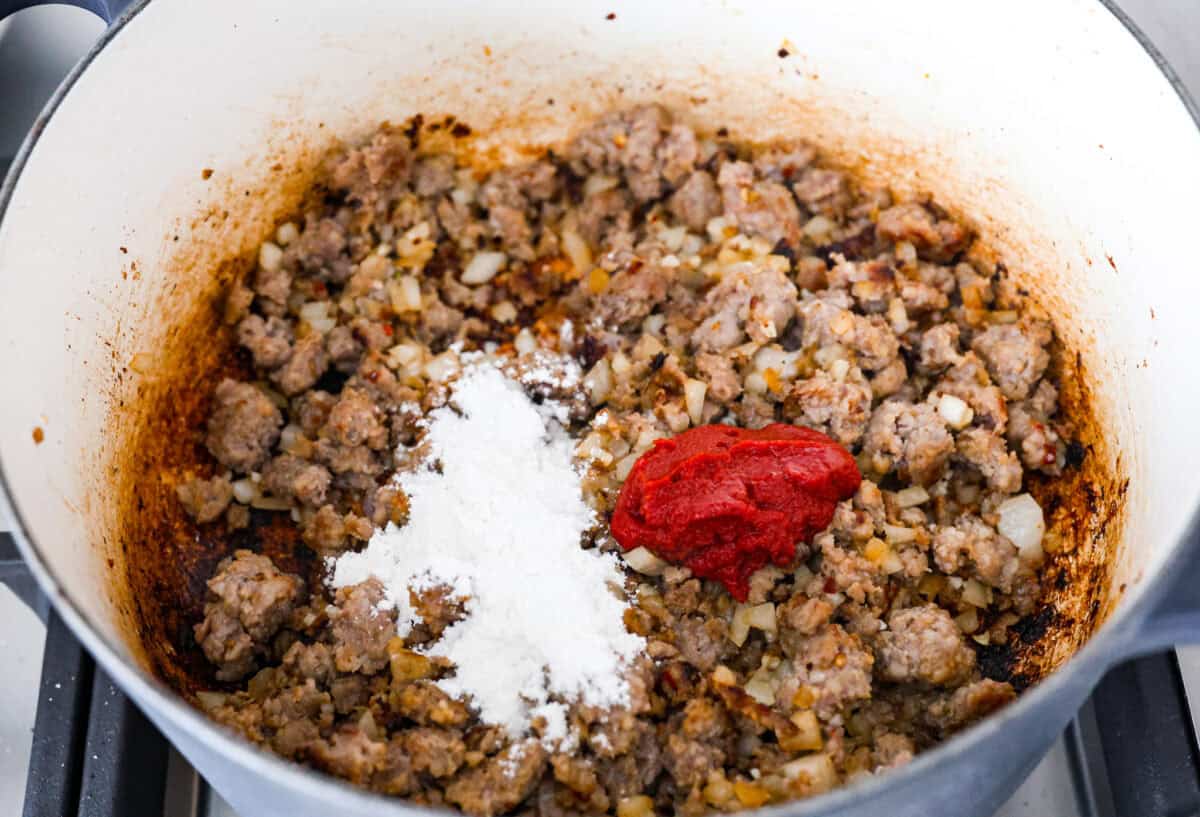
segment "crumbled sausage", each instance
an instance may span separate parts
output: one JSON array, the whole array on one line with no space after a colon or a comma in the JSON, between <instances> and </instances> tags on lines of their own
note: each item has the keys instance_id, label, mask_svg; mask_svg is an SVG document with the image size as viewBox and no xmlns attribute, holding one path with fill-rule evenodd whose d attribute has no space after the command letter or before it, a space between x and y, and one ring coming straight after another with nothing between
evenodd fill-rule
<instances>
[{"instance_id":1,"label":"crumbled sausage","mask_svg":"<svg viewBox=\"0 0 1200 817\"><path fill-rule=\"evenodd\" d=\"M878 671L885 680L898 683L916 681L934 685L952 685L960 682L974 669L975 655L967 646L961 630L945 610L935 605L925 605L893 612L888 618L888 629L878 635L876 656L878 664Z\"/></svg>"},{"instance_id":2,"label":"crumbled sausage","mask_svg":"<svg viewBox=\"0 0 1200 817\"><path fill-rule=\"evenodd\" d=\"M241 347L246 382L224 380L214 391L204 441L213 458L176 486L183 513L275 550L290 516L301 539L277 564L310 564L303 577L282 572L265 556L240 550L217 566L194 636L224 690L201 701L213 718L284 757L424 806L551 817L650 810L687 815L740 808L738 795L782 798L812 793L787 775L787 763L818 750L841 781L904 764L920 750L1012 700L1012 686L983 678L956 618L983 590L985 631L1003 638L1009 618L1037 609L1038 573L994 527L996 504L1021 488L1026 469L1054 478L1065 467L1072 417L1060 414L1050 361L1054 331L1010 277L985 271L969 231L930 201L894 201L886 190L861 188L851 173L823 166L816 149L798 139L755 148L699 132L658 105L609 114L554 151L484 173L426 135L458 136L467 126L447 119L387 128L331 157L313 197L261 249L256 270L230 285L221 316ZM444 584L410 588L411 625L401 627L377 580L327 592L325 558L359 547L381 526L407 524L410 502L395 475L427 461L424 417L448 405L456 358L486 349L538 404L550 403L596 454L583 479L585 498L603 520L612 508L628 463L655 440L696 423L797 423L827 433L854 453L866 479L812 543L798 542L795 563L756 571L745 606L679 566L630 576L625 625L646 640L646 653L627 669L628 703L601 709L563 696L572 742L555 745L551 720L535 717L532 734L511 735L441 683L456 670L430 649L472 611L471 598ZM461 273L481 250L505 255L500 271L485 283L465 284ZM616 545L602 528L582 544L606 553ZM691 378L706 385L698 406Z\"/></svg>"},{"instance_id":3,"label":"crumbled sausage","mask_svg":"<svg viewBox=\"0 0 1200 817\"><path fill-rule=\"evenodd\" d=\"M534 739L513 744L502 753L486 761L480 766L460 774L446 788L446 800L457 805L468 814L480 817L492 817L512 809L533 791L547 765L547 756L543 747Z\"/></svg>"},{"instance_id":4,"label":"crumbled sausage","mask_svg":"<svg viewBox=\"0 0 1200 817\"><path fill-rule=\"evenodd\" d=\"M1007 592L1013 588L1014 583L1029 570L1019 560L1016 546L977 517L965 516L955 522L954 526L940 527L934 535L932 548L935 561L939 569L949 574L963 573L984 583Z\"/></svg>"},{"instance_id":5,"label":"crumbled sausage","mask_svg":"<svg viewBox=\"0 0 1200 817\"><path fill-rule=\"evenodd\" d=\"M782 240L794 245L798 242L800 233L800 214L795 200L789 190L781 184L757 178L752 165L745 162L729 162L721 166L717 179L726 213L748 234L761 236L774 243Z\"/></svg>"},{"instance_id":6,"label":"crumbled sausage","mask_svg":"<svg viewBox=\"0 0 1200 817\"><path fill-rule=\"evenodd\" d=\"M692 335L692 341L698 349L708 351L723 351L742 341L746 335L760 343L768 342L784 332L795 316L798 294L795 285L781 272L772 268L741 272L724 278L706 294L703 311L707 316Z\"/></svg>"},{"instance_id":7,"label":"crumbled sausage","mask_svg":"<svg viewBox=\"0 0 1200 817\"><path fill-rule=\"evenodd\" d=\"M233 490L230 482L226 477L218 476L210 479L193 478L177 486L176 491L181 503L192 518L201 524L213 521L224 513L232 500Z\"/></svg>"},{"instance_id":8,"label":"crumbled sausage","mask_svg":"<svg viewBox=\"0 0 1200 817\"><path fill-rule=\"evenodd\" d=\"M271 379L286 396L293 396L312 388L328 368L329 358L321 336L312 334L297 341L288 360L279 368L272 373Z\"/></svg>"},{"instance_id":9,"label":"crumbled sausage","mask_svg":"<svg viewBox=\"0 0 1200 817\"><path fill-rule=\"evenodd\" d=\"M1052 476L1060 474L1066 458L1066 446L1050 419L1057 409L1057 392L1049 382L1043 380L1039 384L1033 396L1028 400L1012 404L1009 409L1009 420L1007 434L1008 443L1018 451L1022 462L1026 468L1037 470Z\"/></svg>"},{"instance_id":10,"label":"crumbled sausage","mask_svg":"<svg viewBox=\"0 0 1200 817\"><path fill-rule=\"evenodd\" d=\"M972 349L982 357L990 374L1007 398L1020 400L1029 395L1034 385L1041 377L1049 362L1049 355L1045 348L1052 338L1049 327L1039 322L1033 322L1023 326L1009 324L995 325L976 336L972 342Z\"/></svg>"},{"instance_id":11,"label":"crumbled sausage","mask_svg":"<svg viewBox=\"0 0 1200 817\"><path fill-rule=\"evenodd\" d=\"M925 404L911 404L896 400L883 403L871 416L863 441L863 452L871 457L873 466L881 473L895 472L919 485L928 485L940 478L955 446L954 440L947 430L945 423L935 409Z\"/></svg>"},{"instance_id":12,"label":"crumbled sausage","mask_svg":"<svg viewBox=\"0 0 1200 817\"><path fill-rule=\"evenodd\" d=\"M722 200L715 181L707 171L697 170L690 174L680 187L672 194L668 206L674 217L694 232L702 232L708 222L722 213Z\"/></svg>"},{"instance_id":13,"label":"crumbled sausage","mask_svg":"<svg viewBox=\"0 0 1200 817\"><path fill-rule=\"evenodd\" d=\"M280 318L272 316L265 319L255 314L249 314L238 323L238 339L240 344L250 351L255 366L266 369L273 369L285 363L291 354L294 335L290 325Z\"/></svg>"},{"instance_id":14,"label":"crumbled sausage","mask_svg":"<svg viewBox=\"0 0 1200 817\"><path fill-rule=\"evenodd\" d=\"M339 590L329 615L335 667L342 672L375 673L387 665L389 658L387 647L390 640L395 634L395 614L381 609L383 594L382 586L372 578L361 584Z\"/></svg>"},{"instance_id":15,"label":"crumbled sausage","mask_svg":"<svg viewBox=\"0 0 1200 817\"><path fill-rule=\"evenodd\" d=\"M722 355L702 353L696 356L696 366L699 373L708 385L706 395L719 403L727 403L737 398L742 390L741 380L731 361Z\"/></svg>"},{"instance_id":16,"label":"crumbled sausage","mask_svg":"<svg viewBox=\"0 0 1200 817\"><path fill-rule=\"evenodd\" d=\"M1015 493L1020 490L1023 477L1022 469L1016 455L1008 450L1005 440L993 432L980 428L973 428L961 432L957 438L957 451L960 456L980 471L992 489L1004 493Z\"/></svg>"},{"instance_id":17,"label":"crumbled sausage","mask_svg":"<svg viewBox=\"0 0 1200 817\"><path fill-rule=\"evenodd\" d=\"M222 562L217 572L208 582L208 598L203 621L195 627L195 636L207 658L218 667L217 677L222 680L238 680L253 670L259 657L266 649L269 640L285 622L299 598L304 586L303 581L298 577L280 572L267 557L242 550Z\"/></svg>"},{"instance_id":18,"label":"crumbled sausage","mask_svg":"<svg viewBox=\"0 0 1200 817\"><path fill-rule=\"evenodd\" d=\"M819 371L812 377L796 383L788 396L785 407L785 414L797 423L822 431L845 446L852 446L862 438L871 416L872 390L860 377L856 380L846 378L839 382L823 371Z\"/></svg>"},{"instance_id":19,"label":"crumbled sausage","mask_svg":"<svg viewBox=\"0 0 1200 817\"><path fill-rule=\"evenodd\" d=\"M322 466L290 454L283 454L269 461L262 471L262 484L270 494L281 499L294 500L301 504L313 507L323 506L331 480L331 476L328 470Z\"/></svg>"},{"instance_id":20,"label":"crumbled sausage","mask_svg":"<svg viewBox=\"0 0 1200 817\"><path fill-rule=\"evenodd\" d=\"M919 349L920 368L925 372L932 373L940 372L961 361L961 354L959 348L959 327L955 324L936 324L922 334Z\"/></svg>"},{"instance_id":21,"label":"crumbled sausage","mask_svg":"<svg viewBox=\"0 0 1200 817\"><path fill-rule=\"evenodd\" d=\"M277 442L283 421L280 411L261 390L250 384L226 379L220 383L214 393L215 408L209 418L206 439L207 448L220 463L239 472L249 472L261 466L266 460L273 445Z\"/></svg>"},{"instance_id":22,"label":"crumbled sausage","mask_svg":"<svg viewBox=\"0 0 1200 817\"><path fill-rule=\"evenodd\" d=\"M913 202L896 205L880 213L877 222L877 230L883 238L893 241L907 241L915 247L921 257L933 261L943 262L951 260L958 253L965 249L970 238L968 231L956 222L946 219L938 219L926 206Z\"/></svg>"}]
</instances>

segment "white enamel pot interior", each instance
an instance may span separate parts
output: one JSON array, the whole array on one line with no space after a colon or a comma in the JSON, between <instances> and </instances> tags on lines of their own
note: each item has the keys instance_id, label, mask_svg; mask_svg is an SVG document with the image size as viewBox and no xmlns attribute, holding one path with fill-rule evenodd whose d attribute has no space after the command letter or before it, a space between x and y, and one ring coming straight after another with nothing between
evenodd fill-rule
<instances>
[{"instance_id":1,"label":"white enamel pot interior","mask_svg":"<svg viewBox=\"0 0 1200 817\"><path fill-rule=\"evenodd\" d=\"M150 0L127 14L51 105L0 195L0 461L22 551L64 618L117 681L243 815L374 815L411 810L271 758L219 731L143 670L121 595L120 559L106 474L124 440L122 420L150 360L181 302L202 288L216 260L255 244L296 197L295 185L272 184L272 167L304 166L335 139L357 137L384 120L452 112L494 143L555 143L595 112L641 100L663 100L704 124L757 140L804 134L840 160L903 191L927 191L971 220L1016 276L1050 308L1059 332L1093 372L1097 411L1129 483L1123 536L1114 545L1112 612L1103 628L1068 665L999 714L898 771L783 810L798 814L934 814L984 815L997 805L1033 764L1111 661L1178 636L1193 619L1177 618L1174 631L1151 631L1145 623L1170 571L1179 569L1200 487L1200 439L1193 427L1200 386L1190 362L1200 343L1200 266L1194 249L1195 191L1200 188L1200 132L1154 61L1111 11L1091 0L992 4L881 0L657 3L443 0L439 2Z\"/></svg>"}]
</instances>

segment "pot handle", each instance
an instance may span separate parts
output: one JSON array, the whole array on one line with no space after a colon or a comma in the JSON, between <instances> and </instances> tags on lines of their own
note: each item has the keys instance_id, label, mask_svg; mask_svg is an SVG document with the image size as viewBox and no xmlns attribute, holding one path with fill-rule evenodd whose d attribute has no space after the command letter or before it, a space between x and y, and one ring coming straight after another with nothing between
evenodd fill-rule
<instances>
[{"instance_id":1,"label":"pot handle","mask_svg":"<svg viewBox=\"0 0 1200 817\"><path fill-rule=\"evenodd\" d=\"M10 533L13 527L7 498L0 489L0 583L6 586L23 602L37 613L44 622L49 611L48 601L40 591L35 580L23 560Z\"/></svg>"},{"instance_id":2,"label":"pot handle","mask_svg":"<svg viewBox=\"0 0 1200 817\"><path fill-rule=\"evenodd\" d=\"M119 17L126 7L131 4L131 0L54 0L54 2L61 2L81 8L91 12L103 19L106 24L110 24ZM0 0L0 20L22 9L35 6L51 4L46 0Z\"/></svg>"},{"instance_id":3,"label":"pot handle","mask_svg":"<svg viewBox=\"0 0 1200 817\"><path fill-rule=\"evenodd\" d=\"M1134 638L1128 653L1129 657L1148 654L1182 644L1200 644L1200 532L1193 535L1192 545L1183 548L1184 563L1178 565L1166 590L1157 602Z\"/></svg>"},{"instance_id":4,"label":"pot handle","mask_svg":"<svg viewBox=\"0 0 1200 817\"><path fill-rule=\"evenodd\" d=\"M23 561L10 534L0 530L0 583L6 586L23 602L34 611L45 621L48 610L47 600L40 592L36 582Z\"/></svg>"}]
</instances>

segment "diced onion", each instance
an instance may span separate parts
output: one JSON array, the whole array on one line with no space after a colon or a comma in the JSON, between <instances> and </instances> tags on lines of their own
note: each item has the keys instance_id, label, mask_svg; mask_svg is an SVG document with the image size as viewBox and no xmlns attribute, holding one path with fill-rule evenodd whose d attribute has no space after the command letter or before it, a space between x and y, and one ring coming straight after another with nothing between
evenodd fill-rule
<instances>
[{"instance_id":1,"label":"diced onion","mask_svg":"<svg viewBox=\"0 0 1200 817\"><path fill-rule=\"evenodd\" d=\"M923 577L918 584L917 588L917 592L928 599L932 600L946 586L946 577L934 574L928 574Z\"/></svg>"},{"instance_id":2,"label":"diced onion","mask_svg":"<svg viewBox=\"0 0 1200 817\"><path fill-rule=\"evenodd\" d=\"M803 230L805 236L814 241L823 243L829 238L836 227L835 223L827 217L821 215L817 215L812 218L804 225Z\"/></svg>"},{"instance_id":3,"label":"diced onion","mask_svg":"<svg viewBox=\"0 0 1200 817\"><path fill-rule=\"evenodd\" d=\"M599 405L607 399L612 389L613 382L611 369L607 358L601 358L583 378L583 384L592 405Z\"/></svg>"},{"instance_id":4,"label":"diced onion","mask_svg":"<svg viewBox=\"0 0 1200 817\"><path fill-rule=\"evenodd\" d=\"M901 264L906 265L915 263L917 259L917 254L915 246L909 242L898 242L894 248L894 252L897 259Z\"/></svg>"},{"instance_id":5,"label":"diced onion","mask_svg":"<svg viewBox=\"0 0 1200 817\"><path fill-rule=\"evenodd\" d=\"M774 634L777 630L777 618L774 604L769 602L748 607L748 621L751 627L769 633Z\"/></svg>"},{"instance_id":6,"label":"diced onion","mask_svg":"<svg viewBox=\"0 0 1200 817\"><path fill-rule=\"evenodd\" d=\"M610 365L613 373L619 381L627 378L632 369L632 365L628 357L623 352L617 352L612 358Z\"/></svg>"},{"instance_id":7,"label":"diced onion","mask_svg":"<svg viewBox=\"0 0 1200 817\"><path fill-rule=\"evenodd\" d=\"M837 781L836 770L829 755L822 753L806 756L786 763L781 768L785 778L789 780L801 781L807 783L812 791L823 790L833 787Z\"/></svg>"},{"instance_id":8,"label":"diced onion","mask_svg":"<svg viewBox=\"0 0 1200 817\"><path fill-rule=\"evenodd\" d=\"M436 381L445 381L459 370L460 362L457 355L452 351L446 351L427 362L423 368L423 372L427 378Z\"/></svg>"},{"instance_id":9,"label":"diced onion","mask_svg":"<svg viewBox=\"0 0 1200 817\"><path fill-rule=\"evenodd\" d=\"M473 285L483 284L494 278L507 262L507 256L502 252L486 251L475 254L462 272L461 280L464 284Z\"/></svg>"},{"instance_id":10,"label":"diced onion","mask_svg":"<svg viewBox=\"0 0 1200 817\"><path fill-rule=\"evenodd\" d=\"M224 705L229 695L225 693L214 691L202 691L195 692L197 700L204 709L210 711L214 710Z\"/></svg>"},{"instance_id":11,"label":"diced onion","mask_svg":"<svg viewBox=\"0 0 1200 817\"><path fill-rule=\"evenodd\" d=\"M753 361L755 372L764 373L769 369L775 371L779 377L785 380L791 380L797 377L799 352L787 352L777 346L763 346L754 356Z\"/></svg>"},{"instance_id":12,"label":"diced onion","mask_svg":"<svg viewBox=\"0 0 1200 817\"><path fill-rule=\"evenodd\" d=\"M814 361L821 367L825 369L831 369L834 362L838 360L848 360L848 352L846 348L839 344L833 344L819 348L813 355Z\"/></svg>"},{"instance_id":13,"label":"diced onion","mask_svg":"<svg viewBox=\"0 0 1200 817\"><path fill-rule=\"evenodd\" d=\"M684 385L684 392L687 411L693 426L700 426L702 419L702 415L707 386L705 382L689 378Z\"/></svg>"},{"instance_id":14,"label":"diced onion","mask_svg":"<svg viewBox=\"0 0 1200 817\"><path fill-rule=\"evenodd\" d=\"M624 561L634 570L645 575L654 576L660 575L668 564L644 547L638 547L621 554Z\"/></svg>"},{"instance_id":15,"label":"diced onion","mask_svg":"<svg viewBox=\"0 0 1200 817\"><path fill-rule=\"evenodd\" d=\"M646 429L640 433L635 445L635 449L640 452L646 450L653 444L655 440L662 439L665 435L660 429Z\"/></svg>"},{"instance_id":16,"label":"diced onion","mask_svg":"<svg viewBox=\"0 0 1200 817\"><path fill-rule=\"evenodd\" d=\"M604 446L604 438L600 433L592 432L579 445L576 450L579 456L596 461L606 466L613 462L614 457Z\"/></svg>"},{"instance_id":17,"label":"diced onion","mask_svg":"<svg viewBox=\"0 0 1200 817\"><path fill-rule=\"evenodd\" d=\"M974 417L973 410L960 398L953 395L943 394L938 401L937 410L944 421L954 429L961 429L970 424Z\"/></svg>"},{"instance_id":18,"label":"diced onion","mask_svg":"<svg viewBox=\"0 0 1200 817\"><path fill-rule=\"evenodd\" d=\"M233 495L236 501L241 504L249 504L252 500L258 496L259 492L256 485L248 479L243 479L232 482Z\"/></svg>"},{"instance_id":19,"label":"diced onion","mask_svg":"<svg viewBox=\"0 0 1200 817\"><path fill-rule=\"evenodd\" d=\"M978 613L975 607L971 607L966 611L955 618L955 622L963 633L970 634L975 632L979 627L979 618Z\"/></svg>"},{"instance_id":20,"label":"diced onion","mask_svg":"<svg viewBox=\"0 0 1200 817\"><path fill-rule=\"evenodd\" d=\"M747 695L765 706L771 706L775 703L776 691L775 687L768 674L760 669L753 674L743 688Z\"/></svg>"},{"instance_id":21,"label":"diced onion","mask_svg":"<svg viewBox=\"0 0 1200 817\"><path fill-rule=\"evenodd\" d=\"M590 271L593 263L593 258L591 250L588 244L576 231L569 229L564 229L561 235L561 242L563 250L578 273L585 274Z\"/></svg>"},{"instance_id":22,"label":"diced onion","mask_svg":"<svg viewBox=\"0 0 1200 817\"><path fill-rule=\"evenodd\" d=\"M506 300L492 306L491 310L492 318L501 323L509 323L516 319L518 313L516 308L511 301Z\"/></svg>"},{"instance_id":23,"label":"diced onion","mask_svg":"<svg viewBox=\"0 0 1200 817\"><path fill-rule=\"evenodd\" d=\"M733 782L732 789L740 805L747 808L756 808L765 804L771 800L771 793L764 784L738 779Z\"/></svg>"},{"instance_id":24,"label":"diced onion","mask_svg":"<svg viewBox=\"0 0 1200 817\"><path fill-rule=\"evenodd\" d=\"M297 225L292 222L286 222L279 226L276 232L276 243L282 247L286 247L300 236Z\"/></svg>"},{"instance_id":25,"label":"diced onion","mask_svg":"<svg viewBox=\"0 0 1200 817\"><path fill-rule=\"evenodd\" d=\"M991 602L991 590L975 579L970 579L965 582L962 592L963 600L975 607L980 608L986 608Z\"/></svg>"},{"instance_id":26,"label":"diced onion","mask_svg":"<svg viewBox=\"0 0 1200 817\"><path fill-rule=\"evenodd\" d=\"M722 242L729 237L728 233L730 225L724 217L718 216L708 221L706 225L706 231L711 241L718 243Z\"/></svg>"},{"instance_id":27,"label":"diced onion","mask_svg":"<svg viewBox=\"0 0 1200 817\"><path fill-rule=\"evenodd\" d=\"M905 305L902 299L898 298L893 298L889 303L887 311L888 320L896 334L902 334L906 332L910 325Z\"/></svg>"},{"instance_id":28,"label":"diced onion","mask_svg":"<svg viewBox=\"0 0 1200 817\"><path fill-rule=\"evenodd\" d=\"M711 678L714 684L721 686L731 686L737 684L737 677L730 668L724 665L718 665L712 673Z\"/></svg>"},{"instance_id":29,"label":"diced onion","mask_svg":"<svg viewBox=\"0 0 1200 817\"><path fill-rule=\"evenodd\" d=\"M274 272L279 270L282 266L283 252L279 246L271 242L267 241L260 246L259 255L259 264L266 272Z\"/></svg>"},{"instance_id":30,"label":"diced onion","mask_svg":"<svg viewBox=\"0 0 1200 817\"><path fill-rule=\"evenodd\" d=\"M917 531L909 527L897 526L886 524L884 526L885 539L891 544L898 545L908 544L914 542L917 537Z\"/></svg>"},{"instance_id":31,"label":"diced onion","mask_svg":"<svg viewBox=\"0 0 1200 817\"><path fill-rule=\"evenodd\" d=\"M620 181L617 177L599 174L593 174L586 179L583 186L583 192L585 196L592 196L615 188L619 185Z\"/></svg>"},{"instance_id":32,"label":"diced onion","mask_svg":"<svg viewBox=\"0 0 1200 817\"><path fill-rule=\"evenodd\" d=\"M855 330L855 317L853 313L848 310L840 310L829 322L829 329L836 335L840 337L845 337Z\"/></svg>"},{"instance_id":33,"label":"diced onion","mask_svg":"<svg viewBox=\"0 0 1200 817\"><path fill-rule=\"evenodd\" d=\"M422 307L420 284L417 278L411 275L404 275L389 283L387 288L392 307L398 314L410 311L420 311Z\"/></svg>"},{"instance_id":34,"label":"diced onion","mask_svg":"<svg viewBox=\"0 0 1200 817\"><path fill-rule=\"evenodd\" d=\"M289 424L282 429L280 441L280 450L306 459L312 455L313 444L304 434L303 430L295 424Z\"/></svg>"},{"instance_id":35,"label":"diced onion","mask_svg":"<svg viewBox=\"0 0 1200 817\"><path fill-rule=\"evenodd\" d=\"M871 538L864 548L864 554L867 559L879 567L886 573L890 575L899 572L903 569L903 563L893 549L883 540L876 538Z\"/></svg>"},{"instance_id":36,"label":"diced onion","mask_svg":"<svg viewBox=\"0 0 1200 817\"><path fill-rule=\"evenodd\" d=\"M431 240L432 230L429 222L423 221L408 230L396 243L395 249L398 263L403 266L414 268L422 268L431 258L436 247L436 242Z\"/></svg>"},{"instance_id":37,"label":"diced onion","mask_svg":"<svg viewBox=\"0 0 1200 817\"><path fill-rule=\"evenodd\" d=\"M779 737L780 746L786 751L815 751L823 748L824 743L819 722L814 712L810 708L795 712L789 719L796 728L795 733Z\"/></svg>"},{"instance_id":38,"label":"diced onion","mask_svg":"<svg viewBox=\"0 0 1200 817\"><path fill-rule=\"evenodd\" d=\"M421 345L409 342L395 345L385 352L385 360L388 366L394 370L401 371L412 369L417 369L423 360L425 351Z\"/></svg>"},{"instance_id":39,"label":"diced onion","mask_svg":"<svg viewBox=\"0 0 1200 817\"><path fill-rule=\"evenodd\" d=\"M311 301L302 305L299 311L299 317L316 331L321 334L327 334L336 324L336 318L329 316L330 301Z\"/></svg>"},{"instance_id":40,"label":"diced onion","mask_svg":"<svg viewBox=\"0 0 1200 817\"><path fill-rule=\"evenodd\" d=\"M774 604L770 603L755 605L740 604L735 608L731 621L729 635L730 640L738 647L743 645L751 628L773 634L777 632L777 620Z\"/></svg>"},{"instance_id":41,"label":"diced onion","mask_svg":"<svg viewBox=\"0 0 1200 817\"><path fill-rule=\"evenodd\" d=\"M667 228L660 230L658 236L660 240L669 251L673 253L678 253L682 248L684 240L687 234L686 227L681 225L671 228Z\"/></svg>"},{"instance_id":42,"label":"diced onion","mask_svg":"<svg viewBox=\"0 0 1200 817\"><path fill-rule=\"evenodd\" d=\"M643 361L649 361L664 350L664 346L660 340L654 336L649 334L643 334L638 340L633 349L633 357L638 360Z\"/></svg>"},{"instance_id":43,"label":"diced onion","mask_svg":"<svg viewBox=\"0 0 1200 817\"><path fill-rule=\"evenodd\" d=\"M669 430L674 434L678 434L687 430L691 421L686 411L679 404L672 402L668 402L663 404L660 408L662 418L666 423Z\"/></svg>"},{"instance_id":44,"label":"diced onion","mask_svg":"<svg viewBox=\"0 0 1200 817\"><path fill-rule=\"evenodd\" d=\"M1045 531L1043 512L1036 500L1028 492L1005 500L997 509L999 520L997 530L1017 546L1021 559L1032 564L1039 564L1044 558L1042 542Z\"/></svg>"},{"instance_id":45,"label":"diced onion","mask_svg":"<svg viewBox=\"0 0 1200 817\"><path fill-rule=\"evenodd\" d=\"M739 606L735 611L732 617L728 634L729 640L740 648L745 642L748 636L750 627L748 617L744 606Z\"/></svg>"},{"instance_id":46,"label":"diced onion","mask_svg":"<svg viewBox=\"0 0 1200 817\"><path fill-rule=\"evenodd\" d=\"M666 321L665 316L660 314L653 314L646 317L643 323L642 328L643 332L653 336L661 338L661 334Z\"/></svg>"},{"instance_id":47,"label":"diced onion","mask_svg":"<svg viewBox=\"0 0 1200 817\"><path fill-rule=\"evenodd\" d=\"M699 266L700 260L698 253L702 250L705 243L704 239L700 236L693 233L686 234L678 251L681 256L688 257L688 263L694 267Z\"/></svg>"},{"instance_id":48,"label":"diced onion","mask_svg":"<svg viewBox=\"0 0 1200 817\"><path fill-rule=\"evenodd\" d=\"M913 486L902 489L896 493L896 501L898 506L903 509L918 506L928 501L930 496L926 489L920 486Z\"/></svg>"},{"instance_id":49,"label":"diced onion","mask_svg":"<svg viewBox=\"0 0 1200 817\"><path fill-rule=\"evenodd\" d=\"M708 775L707 781L702 790L702 794L705 802L714 807L719 807L733 801L735 794L733 784L721 773L715 772Z\"/></svg>"},{"instance_id":50,"label":"diced onion","mask_svg":"<svg viewBox=\"0 0 1200 817\"><path fill-rule=\"evenodd\" d=\"M614 476L619 481L624 481L632 470L640 455L631 452L620 460L614 470Z\"/></svg>"},{"instance_id":51,"label":"diced onion","mask_svg":"<svg viewBox=\"0 0 1200 817\"><path fill-rule=\"evenodd\" d=\"M537 340L528 328L522 328L514 340L514 346L519 354L529 354L535 351L538 346Z\"/></svg>"}]
</instances>

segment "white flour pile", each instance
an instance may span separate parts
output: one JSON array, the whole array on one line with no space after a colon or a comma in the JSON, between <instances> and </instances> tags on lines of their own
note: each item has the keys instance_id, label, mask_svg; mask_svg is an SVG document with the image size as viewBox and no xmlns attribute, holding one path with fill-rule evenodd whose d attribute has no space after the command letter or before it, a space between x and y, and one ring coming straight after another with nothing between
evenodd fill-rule
<instances>
[{"instance_id":1,"label":"white flour pile","mask_svg":"<svg viewBox=\"0 0 1200 817\"><path fill-rule=\"evenodd\" d=\"M447 658L455 664L456 676L437 682L451 696L469 695L484 721L504 726L514 737L526 733L534 716L547 720L543 739L549 744L567 737L565 700L603 707L629 703L623 667L643 649L643 639L627 632L622 621L626 604L610 589L624 578L615 558L580 549L580 538L595 521L581 494L580 477L572 465L572 445L566 434L513 383L491 364L481 363L468 368L453 389L453 402L462 413L446 407L430 414L426 439L432 453L422 469L397 477L410 502L409 521L401 529L392 524L372 538L363 552L342 555L333 562L332 583L336 588L356 584L373 576L384 584L388 602L398 610L400 634L408 633L416 617L407 591L449 584L455 595L469 598L466 618L448 628L427 653Z\"/></svg>"}]
</instances>

